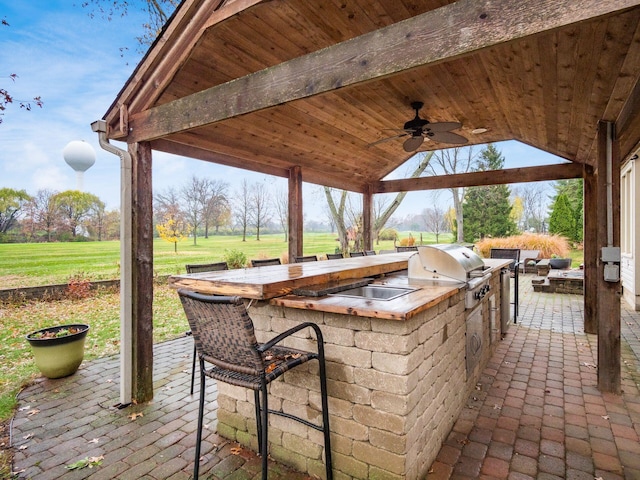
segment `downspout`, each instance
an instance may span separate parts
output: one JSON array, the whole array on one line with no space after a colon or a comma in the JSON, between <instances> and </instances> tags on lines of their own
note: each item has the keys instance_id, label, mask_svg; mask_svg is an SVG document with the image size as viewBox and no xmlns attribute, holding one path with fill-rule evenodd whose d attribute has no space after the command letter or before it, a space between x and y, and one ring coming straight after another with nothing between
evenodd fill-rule
<instances>
[{"instance_id":1,"label":"downspout","mask_svg":"<svg viewBox=\"0 0 640 480\"><path fill-rule=\"evenodd\" d=\"M128 151L119 148L109 143L107 136L106 122L102 119L91 123L92 130L98 133L100 145L102 149L119 157L121 161L121 170L120 187L121 191L120 206L120 371L121 375L120 382L120 409L128 406L132 400L133 374L133 349L132 340L133 336L132 319L132 220L131 216L132 198L131 186L132 182L132 165L131 156Z\"/></svg>"}]
</instances>

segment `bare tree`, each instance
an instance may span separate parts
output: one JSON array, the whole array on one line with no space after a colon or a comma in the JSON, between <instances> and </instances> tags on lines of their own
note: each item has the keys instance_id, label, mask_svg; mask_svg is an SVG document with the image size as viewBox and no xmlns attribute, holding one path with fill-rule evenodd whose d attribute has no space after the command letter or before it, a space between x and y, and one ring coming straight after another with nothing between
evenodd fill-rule
<instances>
[{"instance_id":1,"label":"bare tree","mask_svg":"<svg viewBox=\"0 0 640 480\"><path fill-rule=\"evenodd\" d=\"M266 183L262 182L258 182L253 185L250 197L250 209L249 214L251 223L256 229L256 240L260 241L260 229L269 222L271 213L270 196Z\"/></svg>"},{"instance_id":2,"label":"bare tree","mask_svg":"<svg viewBox=\"0 0 640 480\"><path fill-rule=\"evenodd\" d=\"M182 214L180 204L180 196L175 188L171 187L159 192L154 195L154 209L157 221L162 221L162 219L170 217L176 218L177 216Z\"/></svg>"},{"instance_id":3,"label":"bare tree","mask_svg":"<svg viewBox=\"0 0 640 480\"><path fill-rule=\"evenodd\" d=\"M274 196L273 200L273 204L276 216L280 225L283 230L284 234L284 241L286 242L288 239L288 192L283 189L279 189Z\"/></svg>"},{"instance_id":4,"label":"bare tree","mask_svg":"<svg viewBox=\"0 0 640 480\"><path fill-rule=\"evenodd\" d=\"M142 0L138 2L106 0L83 0L82 6L90 9L89 16L92 17L98 16L105 20L110 21L114 18L128 15L129 9L136 6L147 14L148 21L143 24L143 34L137 38L141 50L153 42L180 2L180 0Z\"/></svg>"},{"instance_id":5,"label":"bare tree","mask_svg":"<svg viewBox=\"0 0 640 480\"><path fill-rule=\"evenodd\" d=\"M338 203L334 200L332 188L324 187L325 194L332 219L338 231L341 250L344 252L348 251L348 228L352 226L356 233L355 241L357 245L362 245L362 230L361 226L362 220L362 206L360 205L356 213L353 207L353 202L350 201L350 197L346 191L341 192ZM406 196L406 192L399 192L387 206L385 200L378 201L374 200L374 205L373 234L376 239L381 231L385 226L389 219L401 204ZM417 156L418 160L418 164L411 174L409 178L416 178L420 176L428 166L434 152L423 152ZM349 215L350 219L345 219L345 215Z\"/></svg>"},{"instance_id":6,"label":"bare tree","mask_svg":"<svg viewBox=\"0 0 640 480\"><path fill-rule=\"evenodd\" d=\"M94 204L91 209L91 214L89 220L88 218L87 227L90 233L96 237L98 241L102 241L103 237L105 233L106 225L106 215L105 204L101 201Z\"/></svg>"},{"instance_id":7,"label":"bare tree","mask_svg":"<svg viewBox=\"0 0 640 480\"><path fill-rule=\"evenodd\" d=\"M455 147L453 148L436 151L433 160L430 164L429 169L432 175L466 173L471 171L477 156L472 147ZM451 192L453 199L453 204L456 215L457 233L457 242L463 242L463 213L462 206L465 188L461 187L454 187L447 189Z\"/></svg>"},{"instance_id":8,"label":"bare tree","mask_svg":"<svg viewBox=\"0 0 640 480\"><path fill-rule=\"evenodd\" d=\"M347 224L345 217L345 211L347 202L348 192L345 190L337 191L328 187L324 187L325 196L327 201L327 205L331 214L335 226L338 233L340 244L340 248L342 252L347 252L349 247L348 242ZM338 192L339 196L337 203L333 196L334 192Z\"/></svg>"},{"instance_id":9,"label":"bare tree","mask_svg":"<svg viewBox=\"0 0 640 480\"><path fill-rule=\"evenodd\" d=\"M215 227L215 232L218 233L220 227L228 223L230 219L231 212L228 195L228 183L220 180L209 180L208 199L205 204L204 215L205 238L208 238L209 228L211 226Z\"/></svg>"},{"instance_id":10,"label":"bare tree","mask_svg":"<svg viewBox=\"0 0 640 480\"><path fill-rule=\"evenodd\" d=\"M374 235L376 239L381 231L385 226L389 219L401 204L406 196L407 192L399 192L385 210L375 216L374 223ZM411 174L409 178L416 178L420 176L429 165L434 153L435 152L421 152L419 158L418 164Z\"/></svg>"},{"instance_id":11,"label":"bare tree","mask_svg":"<svg viewBox=\"0 0 640 480\"><path fill-rule=\"evenodd\" d=\"M44 230L47 236L47 241L52 241L52 235L55 231L56 227L59 223L59 214L55 204L54 197L58 192L46 189L40 189L32 200L31 213L33 222L38 229Z\"/></svg>"},{"instance_id":12,"label":"bare tree","mask_svg":"<svg viewBox=\"0 0 640 480\"><path fill-rule=\"evenodd\" d=\"M235 209L234 207L236 223L242 228L242 241L246 243L246 235L250 220L250 188L247 180L244 178L238 190L235 195Z\"/></svg>"},{"instance_id":13,"label":"bare tree","mask_svg":"<svg viewBox=\"0 0 640 480\"><path fill-rule=\"evenodd\" d=\"M546 231L545 222L549 205L549 197L545 194L548 184L545 182L536 182L534 183L522 184L515 189L515 193L521 198L523 211L522 215L523 219L522 229L527 231L533 228L535 231L542 232Z\"/></svg>"},{"instance_id":14,"label":"bare tree","mask_svg":"<svg viewBox=\"0 0 640 480\"><path fill-rule=\"evenodd\" d=\"M439 235L447 230L448 222L445 213L447 212L438 203L434 202L432 206L423 210L421 214L425 225L426 231L435 234L436 239L436 243L439 243Z\"/></svg>"},{"instance_id":15,"label":"bare tree","mask_svg":"<svg viewBox=\"0 0 640 480\"><path fill-rule=\"evenodd\" d=\"M190 228L193 235L193 244L197 245L197 231L204 220L209 196L211 181L205 178L199 178L193 175L190 180L181 190L181 198L183 202L183 209Z\"/></svg>"}]
</instances>

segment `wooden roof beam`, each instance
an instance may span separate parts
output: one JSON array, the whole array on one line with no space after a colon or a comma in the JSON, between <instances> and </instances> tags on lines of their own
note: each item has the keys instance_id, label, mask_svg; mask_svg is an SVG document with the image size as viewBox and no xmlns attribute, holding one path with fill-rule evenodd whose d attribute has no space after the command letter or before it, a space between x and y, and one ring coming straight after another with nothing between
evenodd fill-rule
<instances>
[{"instance_id":1,"label":"wooden roof beam","mask_svg":"<svg viewBox=\"0 0 640 480\"><path fill-rule=\"evenodd\" d=\"M583 165L576 163L496 170L414 178L395 180L381 181L374 185L374 193L384 193L428 190L459 187L466 187L495 185L564 179L581 178L583 173Z\"/></svg>"},{"instance_id":2,"label":"wooden roof beam","mask_svg":"<svg viewBox=\"0 0 640 480\"><path fill-rule=\"evenodd\" d=\"M613 13L639 5L640 0L525 0L515 2L491 2L484 0L460 0L448 5L318 51L150 109L130 115L128 142L144 141L187 130L255 111L367 81L396 74L413 68L467 55L493 46Z\"/></svg>"},{"instance_id":3,"label":"wooden roof beam","mask_svg":"<svg viewBox=\"0 0 640 480\"><path fill-rule=\"evenodd\" d=\"M155 150L182 156L211 162L241 169L284 178L289 178L289 169L272 165L265 162L252 161L224 153L163 139L159 139L151 142L151 146ZM354 178L350 178L334 176L325 171L320 172L302 168L302 178L304 182L345 190L362 193L366 187L365 183L355 183Z\"/></svg>"}]
</instances>

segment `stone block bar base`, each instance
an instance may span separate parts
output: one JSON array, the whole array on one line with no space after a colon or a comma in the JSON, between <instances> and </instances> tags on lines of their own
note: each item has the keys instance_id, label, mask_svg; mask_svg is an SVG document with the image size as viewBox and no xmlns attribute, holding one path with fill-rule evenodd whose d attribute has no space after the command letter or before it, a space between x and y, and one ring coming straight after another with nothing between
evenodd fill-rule
<instances>
[{"instance_id":1,"label":"stone block bar base","mask_svg":"<svg viewBox=\"0 0 640 480\"><path fill-rule=\"evenodd\" d=\"M479 363L467 377L465 363L466 315L463 290L407 320L388 320L275 306L263 301L251 304L249 312L255 324L258 341L262 342L301 322L308 321L320 324L324 337L328 371L329 403L334 474L339 479L418 479L424 477L473 389L498 340L491 344L489 303L486 298L481 304L483 311L483 351ZM275 459L309 474L324 478L322 433L286 418L270 415L269 453ZM320 396L316 361L300 367L270 385L269 398L270 408L295 414L316 423L320 422ZM218 399L218 434L257 450L253 392L220 383ZM289 346L313 351L312 331L305 331L290 341ZM491 279L496 305L500 305L498 278L497 274Z\"/></svg>"}]
</instances>

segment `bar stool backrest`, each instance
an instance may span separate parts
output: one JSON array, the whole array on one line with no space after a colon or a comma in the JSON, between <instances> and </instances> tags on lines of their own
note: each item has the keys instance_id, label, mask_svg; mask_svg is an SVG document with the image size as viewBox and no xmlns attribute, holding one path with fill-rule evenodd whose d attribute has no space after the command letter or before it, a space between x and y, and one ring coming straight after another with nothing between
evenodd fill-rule
<instances>
[{"instance_id":1,"label":"bar stool backrest","mask_svg":"<svg viewBox=\"0 0 640 480\"><path fill-rule=\"evenodd\" d=\"M240 297L218 296L207 296L192 292L179 290L179 295L193 335L197 350L201 353L205 361L224 369L252 375L258 375L266 369L262 357L259 352L253 324Z\"/></svg>"},{"instance_id":2,"label":"bar stool backrest","mask_svg":"<svg viewBox=\"0 0 640 480\"><path fill-rule=\"evenodd\" d=\"M272 258L268 259L255 259L251 260L251 263L252 267L264 266L275 265L281 265L281 260L278 258Z\"/></svg>"},{"instance_id":3,"label":"bar stool backrest","mask_svg":"<svg viewBox=\"0 0 640 480\"><path fill-rule=\"evenodd\" d=\"M215 271L219 271L228 270L228 266L226 262L216 262L218 263L200 264L189 264L185 265L187 273L194 273Z\"/></svg>"}]
</instances>

